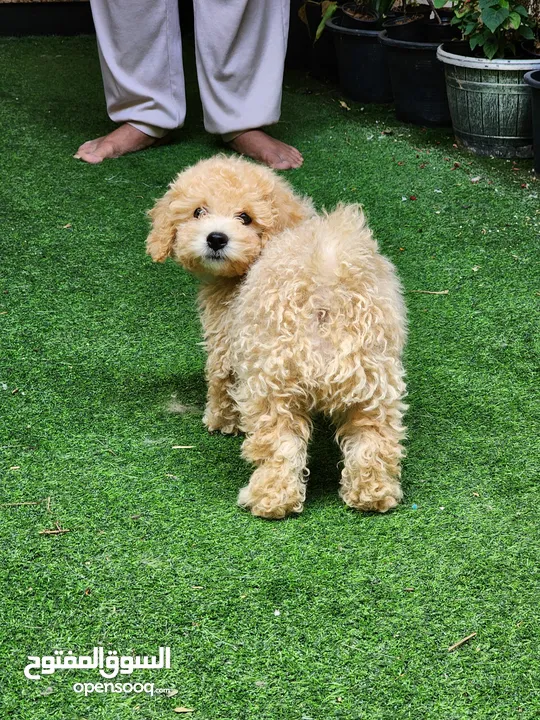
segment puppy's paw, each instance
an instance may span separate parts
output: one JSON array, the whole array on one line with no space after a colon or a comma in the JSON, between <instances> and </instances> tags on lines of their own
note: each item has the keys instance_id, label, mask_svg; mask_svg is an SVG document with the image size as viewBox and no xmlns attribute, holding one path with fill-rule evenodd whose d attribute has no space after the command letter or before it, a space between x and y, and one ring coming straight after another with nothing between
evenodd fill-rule
<instances>
[{"instance_id":1,"label":"puppy's paw","mask_svg":"<svg viewBox=\"0 0 540 720\"><path fill-rule=\"evenodd\" d=\"M393 484L381 489L377 492L372 494L364 489L358 490L354 489L340 492L340 496L347 505L356 509L367 512L377 512L384 513L397 506L402 498L402 491L399 484Z\"/></svg>"},{"instance_id":2,"label":"puppy's paw","mask_svg":"<svg viewBox=\"0 0 540 720\"><path fill-rule=\"evenodd\" d=\"M281 519L292 513L300 513L303 509L303 499L299 493L291 493L286 496L281 493L277 494L269 489L267 493L261 492L260 488L253 488L251 484L241 489L238 496L238 505L246 509L249 509L253 515L267 519Z\"/></svg>"}]
</instances>

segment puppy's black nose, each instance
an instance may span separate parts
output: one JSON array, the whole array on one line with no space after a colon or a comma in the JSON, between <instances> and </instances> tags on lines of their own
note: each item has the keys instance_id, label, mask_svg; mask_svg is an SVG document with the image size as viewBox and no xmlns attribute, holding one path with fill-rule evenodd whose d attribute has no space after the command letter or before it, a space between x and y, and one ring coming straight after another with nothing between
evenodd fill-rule
<instances>
[{"instance_id":1,"label":"puppy's black nose","mask_svg":"<svg viewBox=\"0 0 540 720\"><path fill-rule=\"evenodd\" d=\"M211 232L207 237L207 243L210 248L215 251L222 249L228 243L228 239L227 235L221 232Z\"/></svg>"}]
</instances>

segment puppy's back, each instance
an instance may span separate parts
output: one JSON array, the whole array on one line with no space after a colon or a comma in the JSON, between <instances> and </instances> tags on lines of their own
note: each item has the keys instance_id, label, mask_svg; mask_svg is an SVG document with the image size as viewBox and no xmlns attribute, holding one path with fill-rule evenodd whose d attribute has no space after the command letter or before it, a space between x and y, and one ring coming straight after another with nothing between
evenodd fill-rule
<instances>
[{"instance_id":1,"label":"puppy's back","mask_svg":"<svg viewBox=\"0 0 540 720\"><path fill-rule=\"evenodd\" d=\"M403 322L405 313L400 284L393 264L379 253L378 245L366 223L364 213L359 205L340 205L334 211L309 219L297 228L285 232L270 241L256 265L250 271L247 283L259 289L266 287L269 299L282 304L296 296L299 302L323 295L336 307L354 296L358 300L362 295L367 303L390 303Z\"/></svg>"},{"instance_id":2,"label":"puppy's back","mask_svg":"<svg viewBox=\"0 0 540 720\"><path fill-rule=\"evenodd\" d=\"M395 362L401 353L405 338L405 311L399 282L393 264L381 255L359 206L339 206L332 212L309 220L297 227L273 238L247 274L235 303L234 345L239 367L249 367L253 382L257 382L258 372L268 385L294 382L295 392L310 394L313 404L329 407L330 397L336 398L336 387L348 385L347 403L358 397L358 389L365 384L365 374L360 367Z\"/></svg>"}]
</instances>

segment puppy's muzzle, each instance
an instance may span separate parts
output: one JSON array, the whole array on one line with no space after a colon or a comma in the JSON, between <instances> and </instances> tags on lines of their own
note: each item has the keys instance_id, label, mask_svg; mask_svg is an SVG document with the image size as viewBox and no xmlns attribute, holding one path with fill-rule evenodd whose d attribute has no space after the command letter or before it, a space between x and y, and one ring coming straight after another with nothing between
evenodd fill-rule
<instances>
[{"instance_id":1,"label":"puppy's muzzle","mask_svg":"<svg viewBox=\"0 0 540 720\"><path fill-rule=\"evenodd\" d=\"M224 233L220 232L211 232L207 237L207 245L215 252L220 250L226 246L229 240L228 236Z\"/></svg>"}]
</instances>

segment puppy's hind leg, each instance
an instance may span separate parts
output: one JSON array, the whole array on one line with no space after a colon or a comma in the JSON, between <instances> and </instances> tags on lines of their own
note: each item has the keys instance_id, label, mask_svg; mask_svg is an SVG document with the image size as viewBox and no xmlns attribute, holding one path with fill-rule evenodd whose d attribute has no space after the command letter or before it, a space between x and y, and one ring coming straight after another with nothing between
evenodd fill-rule
<instances>
[{"instance_id":1,"label":"puppy's hind leg","mask_svg":"<svg viewBox=\"0 0 540 720\"><path fill-rule=\"evenodd\" d=\"M242 404L242 426L248 433L242 449L245 458L258 466L252 475L249 484L240 490L238 501L239 505L251 510L252 514L269 519L280 519L291 513L300 513L303 508L306 490L305 482L306 478L307 446L312 426L307 418L290 410L281 398L277 401L265 398L258 400L254 399Z\"/></svg>"},{"instance_id":2,"label":"puppy's hind leg","mask_svg":"<svg viewBox=\"0 0 540 720\"><path fill-rule=\"evenodd\" d=\"M342 471L340 495L347 505L365 511L385 512L396 506L403 496L399 480L400 474L400 461L405 453L400 441L406 435L402 423L404 405L397 399L393 404L386 405L382 404L373 409L364 409L361 405L351 408L344 416L337 430L337 438L343 453L344 466Z\"/></svg>"}]
</instances>

